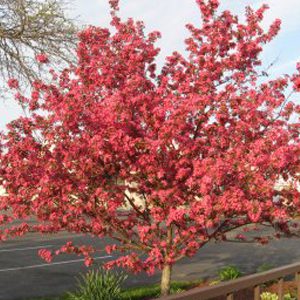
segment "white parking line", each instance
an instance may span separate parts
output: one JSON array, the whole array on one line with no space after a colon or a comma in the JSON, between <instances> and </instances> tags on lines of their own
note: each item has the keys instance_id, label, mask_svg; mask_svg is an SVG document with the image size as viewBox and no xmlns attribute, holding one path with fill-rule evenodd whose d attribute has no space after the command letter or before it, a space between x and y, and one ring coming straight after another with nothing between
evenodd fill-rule
<instances>
[{"instance_id":1,"label":"white parking line","mask_svg":"<svg viewBox=\"0 0 300 300\"><path fill-rule=\"evenodd\" d=\"M0 269L0 272L5 272L22 270L39 268L46 267L50 267L55 265L59 265L75 263L84 261L84 259L76 259L78 260L73 260L58 262L42 264L28 266L12 268ZM113 256L103 256L101 257L95 257L92 259L97 260L98 260L110 258Z\"/></svg>"},{"instance_id":2,"label":"white parking line","mask_svg":"<svg viewBox=\"0 0 300 300\"><path fill-rule=\"evenodd\" d=\"M41 249L54 247L54 245L46 245L42 246L29 247L19 248L10 248L0 249L0 252L10 252L21 251L32 250Z\"/></svg>"}]
</instances>

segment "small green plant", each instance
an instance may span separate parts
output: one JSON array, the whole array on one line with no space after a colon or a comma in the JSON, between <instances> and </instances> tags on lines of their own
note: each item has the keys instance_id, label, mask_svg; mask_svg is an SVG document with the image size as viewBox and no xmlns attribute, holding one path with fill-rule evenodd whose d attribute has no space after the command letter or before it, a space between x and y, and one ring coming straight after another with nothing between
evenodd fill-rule
<instances>
[{"instance_id":1,"label":"small green plant","mask_svg":"<svg viewBox=\"0 0 300 300\"><path fill-rule=\"evenodd\" d=\"M231 265L223 268L219 271L218 272L218 276L220 281L226 281L235 279L241 276L242 274L239 269L235 266Z\"/></svg>"},{"instance_id":2,"label":"small green plant","mask_svg":"<svg viewBox=\"0 0 300 300\"><path fill-rule=\"evenodd\" d=\"M277 294L269 292L265 292L260 295L261 299L262 300L278 300L279 298ZM284 300L296 300L295 296L294 298L290 293L288 293L284 295Z\"/></svg>"},{"instance_id":3,"label":"small green plant","mask_svg":"<svg viewBox=\"0 0 300 300\"><path fill-rule=\"evenodd\" d=\"M270 270L275 267L274 266L274 265L267 263L263 263L263 264L257 267L256 272L259 273L265 272ZM278 281L274 280L269 280L271 281L266 282L261 285L262 287L266 287L276 283Z\"/></svg>"},{"instance_id":4,"label":"small green plant","mask_svg":"<svg viewBox=\"0 0 300 300\"><path fill-rule=\"evenodd\" d=\"M222 281L218 279L216 279L212 281L209 283L209 286L214 286L220 283Z\"/></svg>"},{"instance_id":5,"label":"small green plant","mask_svg":"<svg viewBox=\"0 0 300 300\"><path fill-rule=\"evenodd\" d=\"M288 293L284 295L284 300L296 300L297 298L292 296L290 293Z\"/></svg>"},{"instance_id":6,"label":"small green plant","mask_svg":"<svg viewBox=\"0 0 300 300\"><path fill-rule=\"evenodd\" d=\"M279 298L277 294L269 292L264 292L260 295L261 299L262 300L278 300Z\"/></svg>"},{"instance_id":7,"label":"small green plant","mask_svg":"<svg viewBox=\"0 0 300 300\"><path fill-rule=\"evenodd\" d=\"M157 284L151 284L153 285L134 287L125 289L122 293L122 300L136 300L149 299L158 298L160 295L160 286ZM189 289L192 288L199 286L199 284L204 282L201 280L196 280L198 281L182 282L171 282L171 288L170 293L172 294L176 294Z\"/></svg>"},{"instance_id":8,"label":"small green plant","mask_svg":"<svg viewBox=\"0 0 300 300\"><path fill-rule=\"evenodd\" d=\"M259 273L271 270L271 269L275 267L271 264L267 263L263 263L262 265L258 266L256 270L257 272L258 273Z\"/></svg>"},{"instance_id":9,"label":"small green plant","mask_svg":"<svg viewBox=\"0 0 300 300\"><path fill-rule=\"evenodd\" d=\"M113 273L109 271L102 269L94 271L90 271L86 274L81 276L81 278L78 283L78 290L74 293L68 293L68 300L117 300L122 299L121 296L122 293L121 286L127 277L127 276L121 273Z\"/></svg>"}]
</instances>

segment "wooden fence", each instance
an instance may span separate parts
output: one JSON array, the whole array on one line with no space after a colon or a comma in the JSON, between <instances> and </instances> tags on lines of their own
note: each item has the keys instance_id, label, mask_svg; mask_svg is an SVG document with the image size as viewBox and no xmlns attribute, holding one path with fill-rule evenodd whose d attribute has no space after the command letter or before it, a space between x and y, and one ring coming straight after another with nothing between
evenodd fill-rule
<instances>
[{"instance_id":1,"label":"wooden fence","mask_svg":"<svg viewBox=\"0 0 300 300\"><path fill-rule=\"evenodd\" d=\"M161 298L159 300L206 300L217 297L222 296L228 300L234 300L234 296L236 292L242 290L252 288L254 289L254 300L260 300L260 286L267 282L277 280L278 282L278 300L284 300L284 293L283 289L284 277L291 275L294 275L295 280L297 287L297 299L300 300L300 263L295 263L293 264L273 269L265 272L257 273L252 275L244 276L235 280L224 282L219 284L215 286L211 286L202 288L201 287L192 289L186 292L181 293Z\"/></svg>"}]
</instances>

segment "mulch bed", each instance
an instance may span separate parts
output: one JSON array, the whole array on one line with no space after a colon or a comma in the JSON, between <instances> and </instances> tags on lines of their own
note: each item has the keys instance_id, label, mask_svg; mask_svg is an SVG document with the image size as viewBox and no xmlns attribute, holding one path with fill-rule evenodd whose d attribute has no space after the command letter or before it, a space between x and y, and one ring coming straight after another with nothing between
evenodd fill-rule
<instances>
[{"instance_id":1,"label":"mulch bed","mask_svg":"<svg viewBox=\"0 0 300 300\"><path fill-rule=\"evenodd\" d=\"M283 285L284 293L285 294L290 293L292 295L296 295L297 293L297 286L295 282L296 281L285 281ZM277 293L278 291L278 284L276 283L267 288L266 290L273 293Z\"/></svg>"}]
</instances>

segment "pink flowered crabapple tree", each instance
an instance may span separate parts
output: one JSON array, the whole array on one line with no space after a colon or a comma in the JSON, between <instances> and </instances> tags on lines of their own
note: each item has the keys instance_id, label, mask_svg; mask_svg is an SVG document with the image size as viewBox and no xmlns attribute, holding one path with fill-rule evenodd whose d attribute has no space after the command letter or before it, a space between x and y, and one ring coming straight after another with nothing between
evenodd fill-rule
<instances>
[{"instance_id":1,"label":"pink flowered crabapple tree","mask_svg":"<svg viewBox=\"0 0 300 300\"><path fill-rule=\"evenodd\" d=\"M280 21L276 19L267 32L260 26L267 5L255 10L247 7L245 21L241 23L230 11L218 12L218 0L196 0L202 21L200 28L187 24L190 34L186 41L187 54L175 52L167 58L161 71L157 71L155 61L160 50L154 44L160 36L159 31L145 35L143 23L129 19L124 21L118 16L119 1L110 1L113 31L91 26L80 32L77 50L78 62L58 74L50 70L53 78L50 84L39 80L33 83L30 98L18 92L18 82L13 79L9 81L10 88L15 89L16 98L29 112L28 117L21 117L8 124L1 137L1 153L0 182L7 192L0 200L1 217L1 239L23 235L29 232L57 233L63 230L74 233L83 233L100 238L110 237L112 242L105 248L109 254L116 251L122 255L105 264L109 268L120 266L135 272L162 270L161 285L162 296L169 293L172 266L182 258L192 256L211 240L226 241L236 229L250 230L258 224L274 227L274 233L265 236L259 235L251 240L255 242L265 243L271 238L294 233L290 221L299 211L299 194L296 184L299 179L299 105L291 101L286 91L300 92L300 64L295 73L270 80L261 65L260 55L264 45L271 41L279 31ZM62 248L53 251L45 250L39 252L48 261L60 253L76 253L85 257L87 265L91 265L93 253L99 250L90 245L76 245L68 241ZM275 190L276 183L282 179L289 182L289 189ZM239 241L250 240L246 235L240 233L230 238ZM39 59L39 63L48 63L44 53ZM17 219L25 220L20 226L12 222ZM35 223L28 223L28 218L35 218Z\"/></svg>"}]
</instances>

